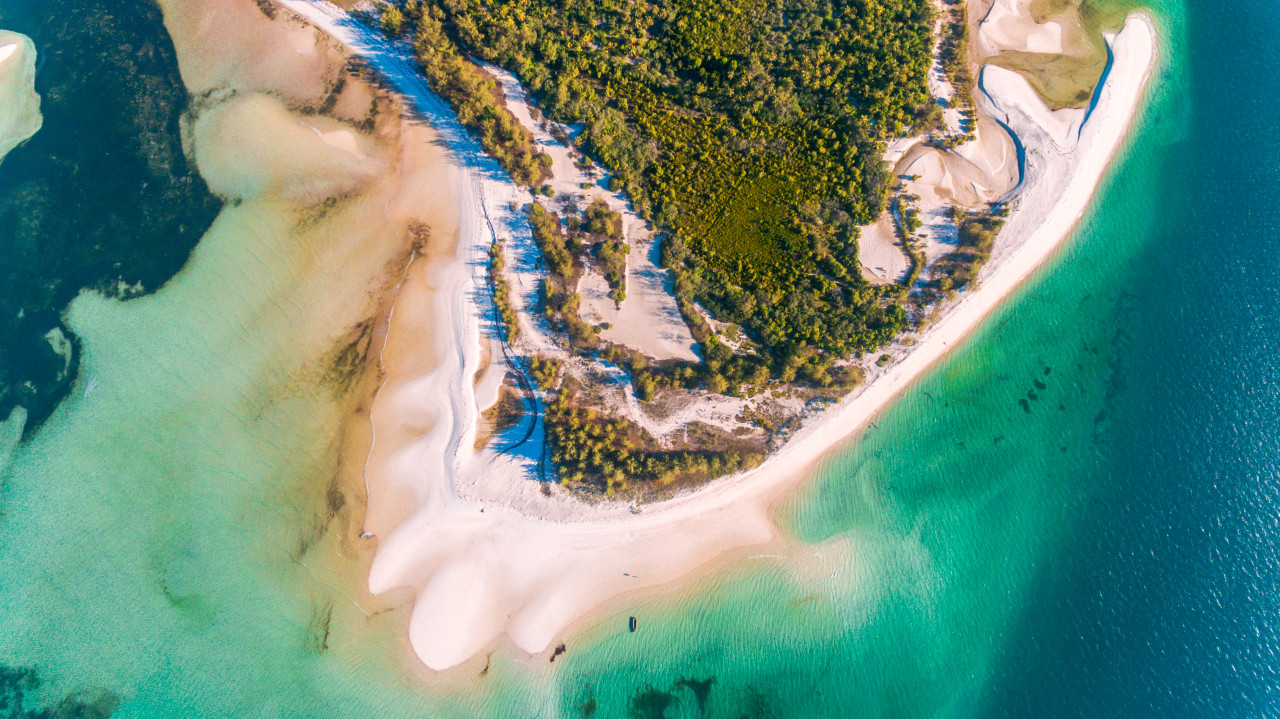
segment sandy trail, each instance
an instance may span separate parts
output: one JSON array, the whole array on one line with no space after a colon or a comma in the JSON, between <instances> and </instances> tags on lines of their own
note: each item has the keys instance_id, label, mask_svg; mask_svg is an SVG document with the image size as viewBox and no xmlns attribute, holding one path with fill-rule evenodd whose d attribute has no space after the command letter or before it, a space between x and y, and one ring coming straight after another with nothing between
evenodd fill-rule
<instances>
[{"instance_id":1,"label":"sandy trail","mask_svg":"<svg viewBox=\"0 0 1280 719\"><path fill-rule=\"evenodd\" d=\"M673 294L674 279L660 266L659 247L651 227L617 193L606 190L608 175L598 178L587 174L576 165L572 149L533 119L532 98L514 75L495 66L482 65L498 81L512 115L530 131L541 150L551 156L553 176L549 183L558 197L583 196L582 209L592 201L601 200L623 217L623 238L631 248L626 265L625 300L619 308L609 296L609 287L603 275L594 267L588 267L579 286L583 319L594 323L607 322L610 326L601 332L601 338L642 352L654 359L698 360L692 334L681 316ZM550 199L541 199L541 203L550 210L558 210Z\"/></svg>"},{"instance_id":2,"label":"sandy trail","mask_svg":"<svg viewBox=\"0 0 1280 719\"><path fill-rule=\"evenodd\" d=\"M806 427L758 468L634 513L628 505L567 502L555 521L526 510L515 486L511 503L482 505L459 498L454 488L460 475L481 470L470 451L476 420L472 382L479 356L476 258L488 244L481 191L459 193L464 210L456 261L430 278L445 301L421 310L443 359L430 374L405 380L374 407L375 422L395 423L398 411L429 422L430 430L385 442L380 428L376 461L371 459L370 492L393 485L399 488L403 520L371 527L381 540L369 582L375 593L405 586L418 593L409 629L414 652L431 668L444 669L466 662L504 636L529 655L543 652L576 621L623 595L673 582L731 552L771 542L777 535L768 513L773 501L807 475L820 457L860 429L973 328L1054 252L1081 216L1139 106L1155 58L1155 30L1146 16L1134 15L1112 41L1114 59L1092 112L1066 148L1059 128L1069 120L1050 114L1020 75L990 69L982 75L982 108L1008 125L1026 148L1026 171L1021 194L977 290L963 294L911 348L894 348L900 360ZM281 0L370 61L436 125L460 161L455 181L460 188L478 187L476 177L485 167L474 144L398 50L350 20L338 8L318 0ZM409 312L396 311L406 324L414 320Z\"/></svg>"}]
</instances>

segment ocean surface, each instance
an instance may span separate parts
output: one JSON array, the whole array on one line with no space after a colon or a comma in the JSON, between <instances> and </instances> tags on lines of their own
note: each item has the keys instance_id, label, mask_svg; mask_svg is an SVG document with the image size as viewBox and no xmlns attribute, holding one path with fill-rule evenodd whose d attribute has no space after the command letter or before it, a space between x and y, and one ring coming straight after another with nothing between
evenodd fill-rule
<instances>
[{"instance_id":1,"label":"ocean surface","mask_svg":"<svg viewBox=\"0 0 1280 719\"><path fill-rule=\"evenodd\" d=\"M1280 715L1280 353L1280 267L1274 247L1280 232L1280 99L1269 85L1280 73L1280 6L1270 0L1152 0L1161 35L1159 70L1135 133L1068 247L973 336L849 445L831 453L808 483L779 509L779 522L798 543L797 558L755 557L663 593L635 598L569 642L568 652L537 671L499 652L485 677L442 682L422 678L407 659L401 609L374 616L358 610L352 567L297 547L292 531L324 515L338 413L334 399L296 368L304 361L286 341L242 330L263 313L294 313L267 290L292 283L264 227L251 261L213 220L219 204L180 158L181 82L157 12L134 0L95 3L84 18L36 0L0 0L0 27L29 35L42 55L43 129L0 164L0 309L31 307L39 323L4 324L6 380L30 376L41 422L18 445L13 421L0 434L0 712L14 717L698 717L1260 717ZM17 200L38 204L64 263L41 260L37 282ZM130 108L149 133L145 149L115 140L124 125L96 123L105 105ZM35 341L56 325L74 338L74 369ZM120 46L148 48L128 82L93 84L121 67ZM139 298L111 287L142 281ZM88 225L102 238L75 246Z\"/></svg>"}]
</instances>

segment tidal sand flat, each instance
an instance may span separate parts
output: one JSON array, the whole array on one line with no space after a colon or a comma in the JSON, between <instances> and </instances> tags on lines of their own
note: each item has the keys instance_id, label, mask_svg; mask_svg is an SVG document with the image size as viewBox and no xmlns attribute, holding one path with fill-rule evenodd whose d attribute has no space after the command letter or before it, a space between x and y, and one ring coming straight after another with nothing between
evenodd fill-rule
<instances>
[{"instance_id":1,"label":"tidal sand flat","mask_svg":"<svg viewBox=\"0 0 1280 719\"><path fill-rule=\"evenodd\" d=\"M67 329L77 337L82 359L66 400L5 459L0 551L5 601L0 603L0 653L5 695L32 708L57 706L95 716L260 715L307 685L318 702L350 700L345 667L372 663L385 668L378 681L393 686L411 676L395 597L376 601L363 590L368 554L359 536L365 493L360 472L368 447L366 359L385 335L376 318L385 316L407 267L428 265L422 258L452 249L457 203L438 179L446 160L431 128L402 115L398 101L363 78L343 51L304 23L269 16L253 1L162 3L164 26L131 26L170 39L183 86L168 89L192 97L182 117L187 157L222 207L181 270L156 292L128 299L97 291L82 291L64 312ZM272 662L255 655L251 647L269 648Z\"/></svg>"},{"instance_id":2,"label":"tidal sand flat","mask_svg":"<svg viewBox=\"0 0 1280 719\"><path fill-rule=\"evenodd\" d=\"M490 494L479 503L458 496L456 486L468 473L496 471L493 462L478 461L469 438L474 436L476 411L471 382L476 370L477 309L455 304L416 318L397 315L397 323L418 324L437 334L450 322L459 353L449 366L418 377L392 372L374 408L374 424L379 440L369 466L371 505L382 486L396 487L393 504L403 521L376 527L380 543L370 582L375 593L408 586L417 593L409 634L415 651L430 668L446 669L467 661L482 663L480 653L503 636L528 655L545 654L569 627L613 598L670 583L730 553L778 541L767 509L836 442L859 430L917 376L952 347L1055 250L1080 217L1139 106L1155 57L1154 26L1138 14L1111 41L1113 60L1086 122L1080 113L1055 114L1022 82L996 71L983 77L984 110L1016 134L1028 154L1021 195L980 289L967 294L906 351L906 357L803 430L760 468L688 495L639 509L617 504L591 505L571 499L552 520L513 483L508 501ZM439 102L420 85L409 63L388 60L403 53L326 3L293 0L290 5L375 62L396 86L427 107ZM482 194L464 195L463 243L471 242L471 252L461 251L450 280L462 295L475 290L476 276L463 264L490 243ZM451 431L441 426L437 413L426 436L393 428L420 425L424 408L442 385L450 388ZM445 133L462 152L470 148L456 126ZM383 436L410 438L404 445L381 441ZM1075 137L1066 143L1059 130L1074 127Z\"/></svg>"},{"instance_id":3,"label":"tidal sand flat","mask_svg":"<svg viewBox=\"0 0 1280 719\"><path fill-rule=\"evenodd\" d=\"M30 137L39 130L42 120L39 95L35 91L36 50L29 37L0 29L0 161L16 146Z\"/></svg>"}]
</instances>

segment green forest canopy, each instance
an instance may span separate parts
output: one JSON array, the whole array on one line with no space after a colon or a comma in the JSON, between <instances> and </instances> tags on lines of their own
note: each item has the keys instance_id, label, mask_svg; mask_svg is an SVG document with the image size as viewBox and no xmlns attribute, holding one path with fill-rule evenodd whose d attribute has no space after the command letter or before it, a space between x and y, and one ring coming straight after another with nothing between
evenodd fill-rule
<instances>
[{"instance_id":1,"label":"green forest canopy","mask_svg":"<svg viewBox=\"0 0 1280 719\"><path fill-rule=\"evenodd\" d=\"M926 80L931 61L933 6L929 0L435 0L422 7L462 49L515 71L533 90L547 114L563 123L585 123L584 149L607 166L639 210L672 234L666 256L682 281L676 283L723 320L743 325L774 355L808 345L839 355L874 349L905 327L906 312L892 302L902 289L873 287L862 278L857 259L857 225L871 222L883 209L891 181L881 157L883 138L908 134L930 106Z\"/></svg>"}]
</instances>

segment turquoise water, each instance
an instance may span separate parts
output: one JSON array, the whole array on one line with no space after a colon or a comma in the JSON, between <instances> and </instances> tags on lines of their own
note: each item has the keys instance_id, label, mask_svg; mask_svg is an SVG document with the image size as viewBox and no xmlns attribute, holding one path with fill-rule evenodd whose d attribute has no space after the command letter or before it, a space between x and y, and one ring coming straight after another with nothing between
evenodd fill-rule
<instances>
[{"instance_id":1,"label":"turquoise water","mask_svg":"<svg viewBox=\"0 0 1280 719\"><path fill-rule=\"evenodd\" d=\"M1050 717L1266 716L1276 713L1277 461L1276 333L1280 271L1267 244L1280 226L1280 209L1269 194L1280 179L1279 103L1260 83L1280 70L1280 10L1263 0L1155 3L1162 34L1161 64L1143 120L1074 239L1058 259L851 445L834 452L778 514L803 561L755 557L663 594L638 597L577 638L553 666L537 670L498 654L485 678L426 681L405 664L402 611L370 612L358 589L360 563L329 530L335 511L327 492L337 457L342 401L307 368L325 349L274 340L288 325L316 321L305 311L328 287L288 250L288 227L258 226L257 245L221 228L252 220L252 207L228 208L179 275L154 296L126 302L89 295L75 300L65 320L84 342L78 383L46 423L16 450L0 499L0 707L57 708L66 716L211 717L231 716ZM340 250L316 239L307 249L322 258ZM640 616L641 632L625 632L626 615Z\"/></svg>"}]
</instances>

